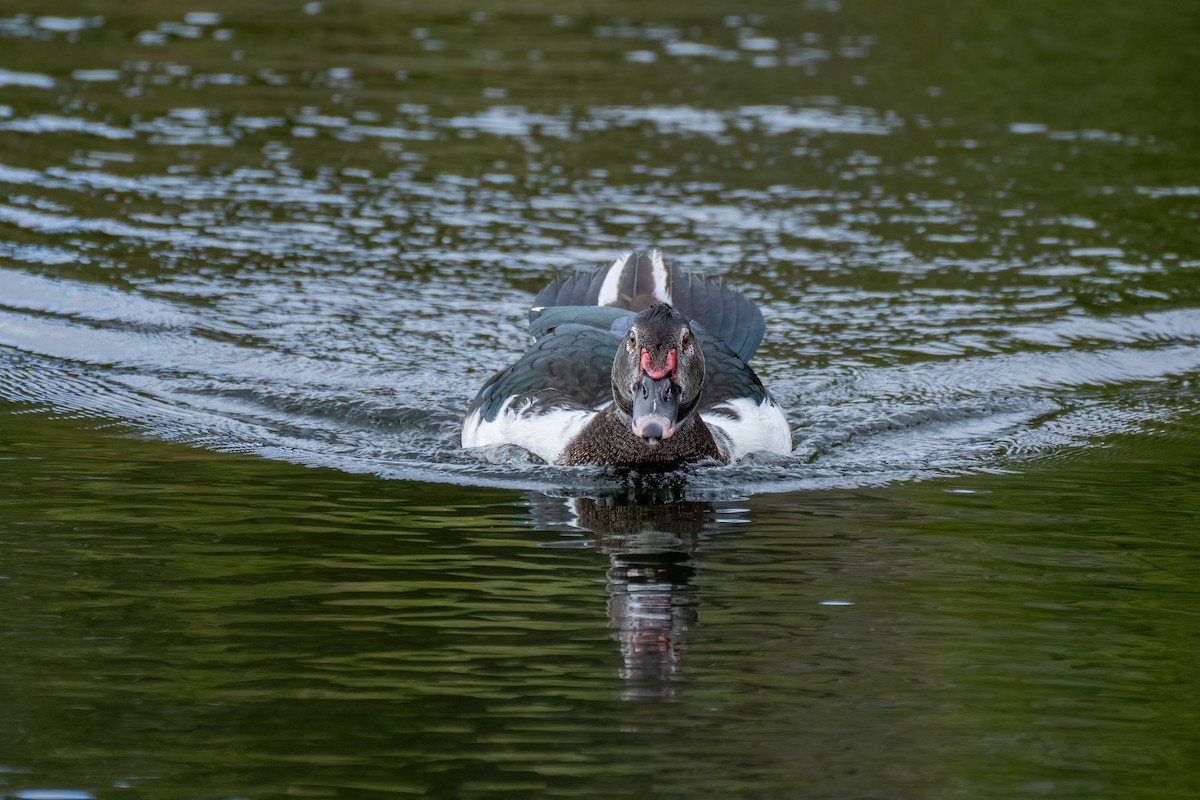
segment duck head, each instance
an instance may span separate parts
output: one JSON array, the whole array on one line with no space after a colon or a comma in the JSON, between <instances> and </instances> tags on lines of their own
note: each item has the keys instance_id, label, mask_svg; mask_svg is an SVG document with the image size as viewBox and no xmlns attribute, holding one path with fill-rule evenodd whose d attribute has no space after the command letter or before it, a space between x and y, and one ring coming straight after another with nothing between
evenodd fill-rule
<instances>
[{"instance_id":1,"label":"duck head","mask_svg":"<svg viewBox=\"0 0 1200 800\"><path fill-rule=\"evenodd\" d=\"M617 407L629 417L633 434L652 446L673 436L682 422L694 411L699 399L704 377L704 358L688 319L666 304L657 304L636 315L625 341L617 349L612 372L612 393Z\"/></svg>"}]
</instances>

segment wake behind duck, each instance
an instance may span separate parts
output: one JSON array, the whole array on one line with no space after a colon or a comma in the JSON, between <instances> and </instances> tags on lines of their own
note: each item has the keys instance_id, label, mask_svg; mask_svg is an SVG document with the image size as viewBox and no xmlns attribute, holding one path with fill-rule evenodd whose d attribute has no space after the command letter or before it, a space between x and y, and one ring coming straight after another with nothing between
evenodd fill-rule
<instances>
[{"instance_id":1,"label":"wake behind duck","mask_svg":"<svg viewBox=\"0 0 1200 800\"><path fill-rule=\"evenodd\" d=\"M462 447L514 444L553 464L591 464L624 467L672 467L708 459L727 464L755 451L789 455L793 444L784 412L747 363L766 333L762 314L751 299L714 281L682 271L656 251L629 253L594 271L556 279L538 294L528 316L534 344L516 363L492 375L471 403L462 429Z\"/></svg>"}]
</instances>

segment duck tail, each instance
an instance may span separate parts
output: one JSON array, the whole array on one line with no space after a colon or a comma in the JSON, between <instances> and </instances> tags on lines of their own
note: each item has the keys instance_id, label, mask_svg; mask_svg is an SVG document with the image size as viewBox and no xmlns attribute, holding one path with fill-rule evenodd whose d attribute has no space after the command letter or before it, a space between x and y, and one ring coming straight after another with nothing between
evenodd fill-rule
<instances>
[{"instance_id":1,"label":"duck tail","mask_svg":"<svg viewBox=\"0 0 1200 800\"><path fill-rule=\"evenodd\" d=\"M660 250L624 252L610 264L601 266L591 271L556 278L536 296L530 316L533 323L543 309L559 306L606 306L638 312L658 303L667 303L728 344L744 360L748 362L765 334L765 321L755 303L740 292L724 286L720 281L685 271L664 257Z\"/></svg>"},{"instance_id":2,"label":"duck tail","mask_svg":"<svg viewBox=\"0 0 1200 800\"><path fill-rule=\"evenodd\" d=\"M534 302L535 307L594 305L621 308L636 312L658 303L671 303L670 268L659 250L646 251L631 251L621 254L610 264L599 267L594 270L557 278L538 295Z\"/></svg>"}]
</instances>

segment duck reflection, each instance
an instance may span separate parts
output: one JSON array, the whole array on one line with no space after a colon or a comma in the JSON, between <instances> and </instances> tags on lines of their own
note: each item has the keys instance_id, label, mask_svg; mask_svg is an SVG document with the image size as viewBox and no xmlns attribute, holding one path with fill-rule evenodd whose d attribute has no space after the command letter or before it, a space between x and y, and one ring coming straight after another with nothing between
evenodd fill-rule
<instances>
[{"instance_id":1,"label":"duck reflection","mask_svg":"<svg viewBox=\"0 0 1200 800\"><path fill-rule=\"evenodd\" d=\"M628 699L672 696L672 681L678 675L681 652L686 648L688 632L698 621L699 595L693 581L698 571L694 554L703 532L715 526L717 515L712 503L682 500L670 492L633 489L622 493L571 499L565 506L571 517L566 524L595 533L595 547L607 556L608 621L619 645L623 663L618 673L626 682L623 694Z\"/></svg>"}]
</instances>

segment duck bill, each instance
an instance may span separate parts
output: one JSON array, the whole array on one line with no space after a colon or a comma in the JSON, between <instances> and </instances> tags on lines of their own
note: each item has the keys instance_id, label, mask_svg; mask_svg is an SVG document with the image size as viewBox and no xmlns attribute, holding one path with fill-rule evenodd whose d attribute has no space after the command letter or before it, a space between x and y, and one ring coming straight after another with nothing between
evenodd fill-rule
<instances>
[{"instance_id":1,"label":"duck bill","mask_svg":"<svg viewBox=\"0 0 1200 800\"><path fill-rule=\"evenodd\" d=\"M680 391L671 383L672 373L668 372L657 380L643 370L639 383L634 392L631 416L633 433L652 444L675 435L679 403Z\"/></svg>"}]
</instances>

